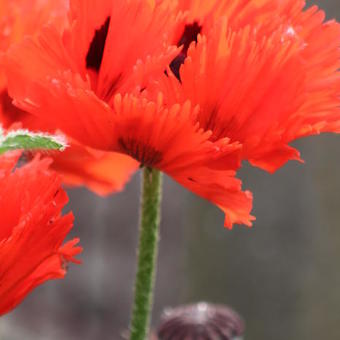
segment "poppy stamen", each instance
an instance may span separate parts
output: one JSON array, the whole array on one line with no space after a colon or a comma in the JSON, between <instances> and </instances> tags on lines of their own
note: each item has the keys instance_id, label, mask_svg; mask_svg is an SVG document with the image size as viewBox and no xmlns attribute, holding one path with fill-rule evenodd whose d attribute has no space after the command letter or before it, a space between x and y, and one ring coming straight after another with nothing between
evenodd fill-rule
<instances>
[{"instance_id":1,"label":"poppy stamen","mask_svg":"<svg viewBox=\"0 0 340 340\"><path fill-rule=\"evenodd\" d=\"M122 152L132 157L141 163L141 166L153 167L161 162L163 157L161 152L157 150L152 146L132 138L119 138L118 143L120 147Z\"/></svg>"}]
</instances>

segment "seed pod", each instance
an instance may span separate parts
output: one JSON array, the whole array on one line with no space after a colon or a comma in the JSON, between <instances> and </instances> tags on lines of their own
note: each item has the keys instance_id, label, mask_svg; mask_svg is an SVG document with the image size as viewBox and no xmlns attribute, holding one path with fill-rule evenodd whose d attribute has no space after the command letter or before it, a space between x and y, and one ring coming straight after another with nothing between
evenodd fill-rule
<instances>
[{"instance_id":1,"label":"seed pod","mask_svg":"<svg viewBox=\"0 0 340 340\"><path fill-rule=\"evenodd\" d=\"M173 308L165 310L162 317L161 324L158 330L158 339L161 340L241 340L244 332L244 324L240 316L234 311L227 306L210 304L202 302L201 303Z\"/></svg>"}]
</instances>

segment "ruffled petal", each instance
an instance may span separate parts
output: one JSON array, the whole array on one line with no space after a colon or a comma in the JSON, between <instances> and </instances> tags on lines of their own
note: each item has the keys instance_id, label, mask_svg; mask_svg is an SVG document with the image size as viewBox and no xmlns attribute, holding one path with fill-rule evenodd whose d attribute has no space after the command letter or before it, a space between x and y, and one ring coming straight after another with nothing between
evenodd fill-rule
<instances>
[{"instance_id":1,"label":"ruffled petal","mask_svg":"<svg viewBox=\"0 0 340 340\"><path fill-rule=\"evenodd\" d=\"M262 26L269 24L271 15L273 10L278 9L278 4L281 0L255 0L251 1L247 0L212 0L208 1L202 0L179 0L179 8L187 13L185 20L186 24L191 24L195 22L202 26L202 30L204 33L209 31L215 22L219 20L221 17L225 17L232 27L241 28L250 25L256 25L260 24Z\"/></svg>"},{"instance_id":2,"label":"ruffled petal","mask_svg":"<svg viewBox=\"0 0 340 340\"><path fill-rule=\"evenodd\" d=\"M235 223L242 223L250 226L253 218L250 214L252 206L252 195L248 192L242 192L241 183L235 176L235 171L240 165L241 146L237 143L232 143L227 139L222 139L215 142L210 141L211 132L205 132L195 123L198 108L192 108L189 101L181 105L176 104L168 109L164 109L161 94L156 102L150 102L145 99L140 99L130 96L123 96L117 95L114 99L114 121L116 141L114 145L116 150L128 154L138 160L143 165L157 168L163 171L191 191L215 204L225 212L225 226L230 227Z\"/></svg>"},{"instance_id":3,"label":"ruffled petal","mask_svg":"<svg viewBox=\"0 0 340 340\"><path fill-rule=\"evenodd\" d=\"M61 153L54 155L52 168L60 173L65 184L72 186L85 186L92 191L99 195L105 196L123 189L131 177L139 169L139 163L130 157L116 152L104 152L88 148L73 142L68 149Z\"/></svg>"},{"instance_id":4,"label":"ruffled petal","mask_svg":"<svg viewBox=\"0 0 340 340\"><path fill-rule=\"evenodd\" d=\"M110 114L111 110L107 104L99 99L91 89L89 80L83 80L81 76L77 71L70 56L63 46L61 38L57 31L50 27L45 29L44 33L36 38L28 38L20 44L12 48L7 58L9 95L15 98L15 104L23 110L31 113L39 118L42 122L61 130L83 143L92 145L93 147L105 149L110 144L111 136L107 132L107 127L111 126Z\"/></svg>"},{"instance_id":5,"label":"ruffled petal","mask_svg":"<svg viewBox=\"0 0 340 340\"><path fill-rule=\"evenodd\" d=\"M29 112L51 125L85 144L100 149L106 150L111 144L112 137L110 133L112 129L111 109L106 101L111 102L110 97L102 99L98 96L89 75L82 75L76 62L65 46L62 38L56 29L49 27L38 37L25 39L22 43L11 48L6 58L9 93L11 97L15 98L15 104L21 109ZM151 57L147 56L144 61L136 59L136 65L131 64L130 74L120 86L123 93L130 88L134 90L139 83L139 89L151 79L155 79L159 73L163 74L164 70L176 53L176 48L165 47L164 54L155 55Z\"/></svg>"},{"instance_id":6,"label":"ruffled petal","mask_svg":"<svg viewBox=\"0 0 340 340\"><path fill-rule=\"evenodd\" d=\"M149 1L131 1L127 2L122 0L115 1L107 0L101 2L90 0L72 0L70 6L71 30L65 31L63 40L66 48L74 61L83 77L88 74L91 80L92 88L101 99L109 101L119 88L120 92L132 91L135 87L144 88L149 77L144 77L144 81L134 82L136 78L132 77L136 63L145 62L152 57L154 63L157 59L159 67L152 67L153 74L156 69L160 75L176 53L176 48L170 48L169 44L173 39L177 26L176 3L171 0L166 0L161 2Z\"/></svg>"},{"instance_id":7,"label":"ruffled petal","mask_svg":"<svg viewBox=\"0 0 340 340\"><path fill-rule=\"evenodd\" d=\"M62 152L50 152L47 156L53 159L51 168L57 171L62 177L63 183L72 186L85 186L90 190L100 195L107 195L122 190L129 179L138 168L139 164L130 157L120 154L112 152L105 152L89 148L68 138L68 147ZM11 100L6 93L0 99L3 109L3 116L0 115L0 122L4 128L8 129L25 128L31 131L42 131L51 133L55 133L55 129L47 124L43 124L41 120L30 114L17 108L11 104Z\"/></svg>"},{"instance_id":8,"label":"ruffled petal","mask_svg":"<svg viewBox=\"0 0 340 340\"><path fill-rule=\"evenodd\" d=\"M61 30L67 25L67 18L68 0L62 0L47 1L35 0L30 1L22 0L13 0L9 1L5 0L0 0L0 79L0 95L1 99L0 110L0 118L4 121L3 110L7 109L3 107L3 98L7 96L7 81L4 70L3 53L5 53L11 45L20 42L24 36L37 34L40 29L45 25L53 22L57 29Z\"/></svg>"},{"instance_id":9,"label":"ruffled petal","mask_svg":"<svg viewBox=\"0 0 340 340\"><path fill-rule=\"evenodd\" d=\"M0 20L0 51L3 52L9 48L11 44L21 41L24 36L29 35L34 35L45 25L52 22L60 29L66 26L67 20L68 0L55 0L51 1L31 0L30 1L24 0L0 0L0 11L1 15Z\"/></svg>"},{"instance_id":10,"label":"ruffled petal","mask_svg":"<svg viewBox=\"0 0 340 340\"><path fill-rule=\"evenodd\" d=\"M69 16L71 29L64 32L64 41L67 49L78 67L83 76L86 72L86 59L91 43L95 36L96 30L100 30L107 19L110 15L114 2L111 0L103 0L99 1L93 0L70 0L70 7ZM104 39L103 43L105 43L106 36L102 38Z\"/></svg>"},{"instance_id":11,"label":"ruffled petal","mask_svg":"<svg viewBox=\"0 0 340 340\"><path fill-rule=\"evenodd\" d=\"M17 110L11 105L11 101L6 92L3 99L4 114L2 120L7 126L16 121L20 121L25 126L34 130L47 131L53 131L57 128L61 128L78 140L96 147L107 149L110 145L111 136L109 130L106 136L102 135L103 129L111 125L110 118L111 111L107 104L98 99L95 94L91 91L89 83L81 78L80 74L72 74L71 70L75 70L66 50L62 48L62 44L59 33L52 28L48 28L40 38L28 38L22 43L26 48L28 58L34 59L36 63L28 63L22 66L20 72L21 77L29 76L33 80L32 84L23 85L17 78L13 82L14 86L13 91L17 96L16 104L22 108ZM53 168L57 169L63 176L63 180L70 185L85 185L95 192L104 195L121 190L132 174L138 167L137 162L126 156L109 153L90 151L79 143L72 142L70 147L66 152L54 156ZM16 59L12 58L11 67L16 68ZM36 118L23 111L29 111L33 114L37 113ZM100 120L101 112L104 112L104 121ZM13 48L13 54L20 57ZM38 48L41 48L44 53L39 53ZM7 116L13 116L13 121ZM92 122L86 120L92 118ZM92 141L89 134L93 136ZM71 116L75 120L70 120Z\"/></svg>"},{"instance_id":12,"label":"ruffled petal","mask_svg":"<svg viewBox=\"0 0 340 340\"><path fill-rule=\"evenodd\" d=\"M171 73L155 86L159 92L159 83L169 104L176 102L182 103L189 99L201 108L198 118L201 128L213 131L212 140L226 137L243 145L243 158L267 170L274 171L290 159L299 159L298 152L286 145L297 138L322 132L340 132L340 126L340 37L340 25L334 22L323 23L324 15L314 7L302 13L301 2L293 6L291 1L290 12L284 7L275 25L266 32L250 26L236 30L222 19L207 36L198 36L198 44L193 43L189 49L184 64L179 71L180 81Z\"/></svg>"},{"instance_id":13,"label":"ruffled petal","mask_svg":"<svg viewBox=\"0 0 340 340\"><path fill-rule=\"evenodd\" d=\"M48 170L50 160L41 160L37 158L28 164L11 172L7 172L13 167L13 162L8 162L8 156L3 156L0 160L1 167L9 170L0 177L0 209L1 213L0 246L0 315L7 313L23 300L27 294L38 285L50 279L63 278L67 272L65 266L68 261L75 261L74 256L80 253L82 249L76 246L78 239L73 240L63 246L62 243L72 227L73 217L71 213L62 217L61 212L68 199L66 193L60 188L60 178ZM17 158L17 154L9 157Z\"/></svg>"},{"instance_id":14,"label":"ruffled petal","mask_svg":"<svg viewBox=\"0 0 340 340\"><path fill-rule=\"evenodd\" d=\"M115 92L125 93L132 90L137 86L144 88L147 84L148 78L144 77L144 82L134 83L129 79L137 62L139 61L146 62L147 58L154 58L153 62L157 61L157 68L159 75L163 74L164 70L176 53L177 49L173 47L169 47L176 28L176 3L171 0L166 0L161 2L151 1L134 1L128 2L120 0L115 2L110 17L110 25L105 46L96 92L101 99L109 100Z\"/></svg>"},{"instance_id":15,"label":"ruffled petal","mask_svg":"<svg viewBox=\"0 0 340 340\"><path fill-rule=\"evenodd\" d=\"M250 227L255 219L250 213L252 209L252 201L253 197L251 192L247 191L242 191L241 182L239 179L235 178L236 173L233 171L212 169L206 166L192 169L186 169L181 172L176 173L173 178L182 185L199 196L211 202L220 208L225 214L225 219L224 223L225 227L231 229L234 224L242 224Z\"/></svg>"}]
</instances>

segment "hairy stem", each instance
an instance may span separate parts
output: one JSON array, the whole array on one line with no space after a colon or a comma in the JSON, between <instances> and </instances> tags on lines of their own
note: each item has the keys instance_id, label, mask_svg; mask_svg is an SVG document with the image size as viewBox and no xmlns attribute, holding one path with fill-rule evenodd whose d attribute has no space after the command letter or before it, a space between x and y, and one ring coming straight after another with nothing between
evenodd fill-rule
<instances>
[{"instance_id":1,"label":"hairy stem","mask_svg":"<svg viewBox=\"0 0 340 340\"><path fill-rule=\"evenodd\" d=\"M138 258L134 300L130 330L130 340L144 340L148 337L153 299L153 293L158 247L159 234L161 194L162 174L156 169L145 168L143 172L140 219L139 233Z\"/></svg>"}]
</instances>

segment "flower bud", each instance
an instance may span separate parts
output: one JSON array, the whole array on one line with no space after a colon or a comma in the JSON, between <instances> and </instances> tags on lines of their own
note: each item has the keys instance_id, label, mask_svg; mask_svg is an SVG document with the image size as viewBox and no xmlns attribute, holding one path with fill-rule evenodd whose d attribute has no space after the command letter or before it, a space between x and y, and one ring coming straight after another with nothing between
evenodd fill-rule
<instances>
[{"instance_id":1,"label":"flower bud","mask_svg":"<svg viewBox=\"0 0 340 340\"><path fill-rule=\"evenodd\" d=\"M158 339L161 340L241 340L244 332L244 324L240 316L234 311L228 307L223 305L217 305L201 302L201 303L173 308L165 310L162 317L161 324L158 330Z\"/></svg>"}]
</instances>

